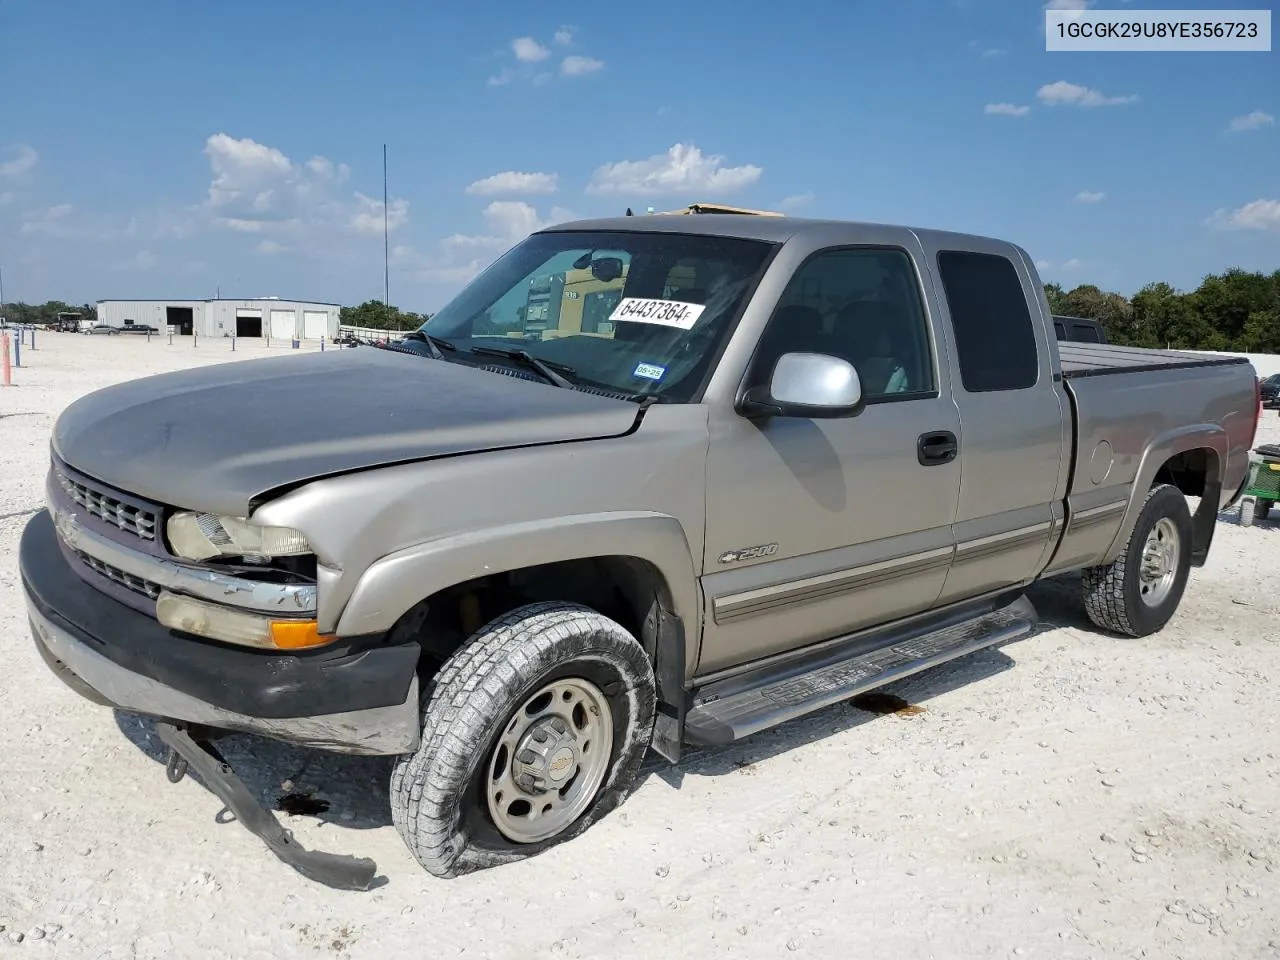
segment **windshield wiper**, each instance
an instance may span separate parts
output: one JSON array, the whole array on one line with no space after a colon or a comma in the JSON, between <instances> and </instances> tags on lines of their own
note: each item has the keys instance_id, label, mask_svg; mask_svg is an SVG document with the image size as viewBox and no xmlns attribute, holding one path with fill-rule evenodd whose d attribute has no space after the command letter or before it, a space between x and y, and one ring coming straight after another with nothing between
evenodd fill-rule
<instances>
[{"instance_id":1,"label":"windshield wiper","mask_svg":"<svg viewBox=\"0 0 1280 960\"><path fill-rule=\"evenodd\" d=\"M558 363L543 361L522 349L512 349L484 346L473 346L469 352L478 355L496 356L518 362L539 373L550 383L562 388L574 389L574 383L560 374L574 375L574 368Z\"/></svg>"},{"instance_id":2,"label":"windshield wiper","mask_svg":"<svg viewBox=\"0 0 1280 960\"><path fill-rule=\"evenodd\" d=\"M407 334L403 339L418 339L427 345L432 357L436 359L444 359L440 348L451 351L457 350L456 346L449 341L417 329Z\"/></svg>"}]
</instances>

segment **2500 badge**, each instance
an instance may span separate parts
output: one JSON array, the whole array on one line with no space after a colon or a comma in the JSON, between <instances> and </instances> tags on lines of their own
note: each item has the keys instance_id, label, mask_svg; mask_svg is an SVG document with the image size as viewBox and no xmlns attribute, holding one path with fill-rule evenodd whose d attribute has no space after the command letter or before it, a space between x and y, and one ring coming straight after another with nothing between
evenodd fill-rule
<instances>
[{"instance_id":1,"label":"2500 badge","mask_svg":"<svg viewBox=\"0 0 1280 960\"><path fill-rule=\"evenodd\" d=\"M719 563L724 564L746 560L758 559L774 555L778 549L778 543L767 544L727 551L718 558Z\"/></svg>"}]
</instances>

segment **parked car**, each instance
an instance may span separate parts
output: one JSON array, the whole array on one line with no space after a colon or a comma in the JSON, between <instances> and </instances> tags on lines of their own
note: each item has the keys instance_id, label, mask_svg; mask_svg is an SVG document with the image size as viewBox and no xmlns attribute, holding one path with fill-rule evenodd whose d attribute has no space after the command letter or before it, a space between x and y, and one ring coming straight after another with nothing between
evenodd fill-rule
<instances>
[{"instance_id":1,"label":"parked car","mask_svg":"<svg viewBox=\"0 0 1280 960\"><path fill-rule=\"evenodd\" d=\"M116 335L120 333L120 329L110 325L100 323L82 328L84 333L88 335Z\"/></svg>"},{"instance_id":2,"label":"parked car","mask_svg":"<svg viewBox=\"0 0 1280 960\"><path fill-rule=\"evenodd\" d=\"M1280 373L1275 373L1260 381L1260 397L1265 408L1280 408Z\"/></svg>"},{"instance_id":3,"label":"parked car","mask_svg":"<svg viewBox=\"0 0 1280 960\"><path fill-rule=\"evenodd\" d=\"M1055 315L1052 319L1056 337L1059 341L1100 343L1104 344L1108 342L1105 332L1100 322L1094 319Z\"/></svg>"},{"instance_id":4,"label":"parked car","mask_svg":"<svg viewBox=\"0 0 1280 960\"><path fill-rule=\"evenodd\" d=\"M158 328L150 325L137 323L131 320L125 320L119 330L120 333L131 334L158 334Z\"/></svg>"},{"instance_id":5,"label":"parked car","mask_svg":"<svg viewBox=\"0 0 1280 960\"><path fill-rule=\"evenodd\" d=\"M1177 610L1191 569L1206 562L1220 512L1240 496L1259 407L1254 369L1243 359L1058 341L1034 261L1018 245L994 239L890 226L718 213L607 219L554 226L526 238L424 325L393 346L202 367L102 389L66 407L53 429L48 507L27 523L19 563L36 644L53 672L90 700L157 717L174 781L189 767L279 856L307 875L339 887L367 889L375 864L300 848L207 745L219 731L240 730L339 752L396 756L389 786L393 822L420 865L442 878L517 860L578 835L622 802L650 748L675 763L687 744L723 745L958 657L1033 634L1038 616L1023 590L1043 578L1079 570L1084 612L1103 631L1139 638L1161 630ZM521 324L533 318L554 337L526 341Z\"/></svg>"}]
</instances>

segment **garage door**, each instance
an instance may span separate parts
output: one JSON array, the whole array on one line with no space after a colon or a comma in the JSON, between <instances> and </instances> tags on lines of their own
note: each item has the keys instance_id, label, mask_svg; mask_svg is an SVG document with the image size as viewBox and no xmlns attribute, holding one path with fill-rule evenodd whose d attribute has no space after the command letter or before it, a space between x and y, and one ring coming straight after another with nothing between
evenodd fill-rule
<instances>
[{"instance_id":1,"label":"garage door","mask_svg":"<svg viewBox=\"0 0 1280 960\"><path fill-rule=\"evenodd\" d=\"M322 311L304 311L303 320L303 336L307 339L317 339L328 334L327 313Z\"/></svg>"},{"instance_id":2,"label":"garage door","mask_svg":"<svg viewBox=\"0 0 1280 960\"><path fill-rule=\"evenodd\" d=\"M292 339L296 331L296 313L292 310L272 310L270 314L270 332L272 337L278 339Z\"/></svg>"}]
</instances>

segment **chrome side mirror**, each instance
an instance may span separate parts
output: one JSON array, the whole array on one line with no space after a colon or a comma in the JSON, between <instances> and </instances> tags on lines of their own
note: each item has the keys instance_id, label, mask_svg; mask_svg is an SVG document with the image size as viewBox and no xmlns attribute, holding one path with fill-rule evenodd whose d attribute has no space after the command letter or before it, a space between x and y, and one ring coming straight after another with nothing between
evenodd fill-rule
<instances>
[{"instance_id":1,"label":"chrome side mirror","mask_svg":"<svg viewBox=\"0 0 1280 960\"><path fill-rule=\"evenodd\" d=\"M749 417L770 417L835 418L851 416L859 411L863 399L860 380L856 370L848 361L830 355L811 353L788 353L781 356L775 364L768 387L748 390L739 405L740 412Z\"/></svg>"}]
</instances>

